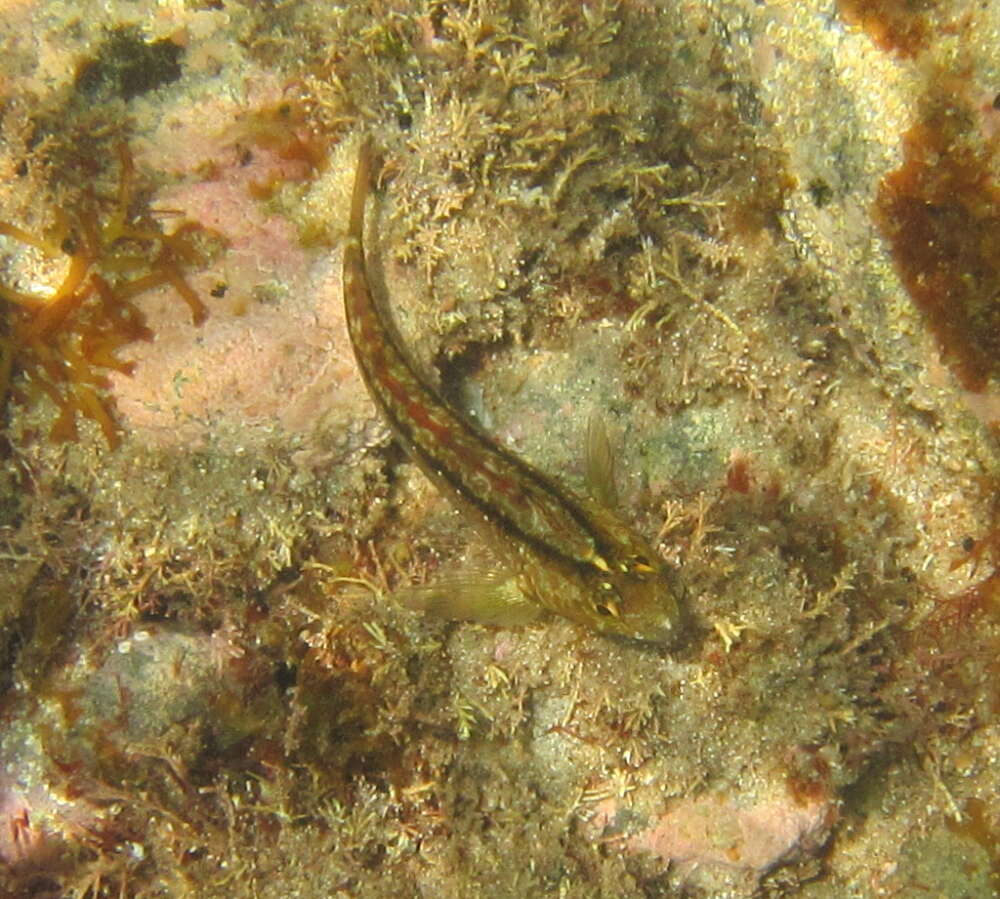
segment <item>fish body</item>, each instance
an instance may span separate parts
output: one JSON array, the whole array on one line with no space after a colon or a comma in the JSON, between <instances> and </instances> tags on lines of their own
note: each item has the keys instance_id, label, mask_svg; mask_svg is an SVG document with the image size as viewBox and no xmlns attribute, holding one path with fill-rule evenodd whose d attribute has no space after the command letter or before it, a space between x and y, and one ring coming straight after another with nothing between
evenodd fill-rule
<instances>
[{"instance_id":1,"label":"fish body","mask_svg":"<svg viewBox=\"0 0 1000 899\"><path fill-rule=\"evenodd\" d=\"M349 335L366 387L401 443L427 476L490 537L490 545L511 574L488 591L490 608L480 616L463 608L461 616L490 621L529 620L540 606L601 633L663 643L674 641L678 628L680 609L669 583L670 574L649 545L610 509L590 499L579 497L498 444L473 422L450 407L412 363L390 318L373 295L366 265L364 245L364 210L370 174L368 142L361 143L343 259L343 290ZM448 610L447 598L436 606Z\"/></svg>"}]
</instances>

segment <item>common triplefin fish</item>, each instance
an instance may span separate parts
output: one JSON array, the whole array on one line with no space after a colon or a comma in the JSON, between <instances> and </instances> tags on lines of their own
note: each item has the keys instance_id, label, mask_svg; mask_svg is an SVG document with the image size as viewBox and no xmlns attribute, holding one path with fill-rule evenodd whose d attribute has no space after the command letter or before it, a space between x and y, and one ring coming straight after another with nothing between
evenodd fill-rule
<instances>
[{"instance_id":1,"label":"common triplefin fish","mask_svg":"<svg viewBox=\"0 0 1000 899\"><path fill-rule=\"evenodd\" d=\"M343 258L343 288L347 324L357 362L370 395L407 452L441 492L450 498L482 530L501 565L489 575L445 578L441 583L404 591L403 603L448 617L500 624L524 623L549 610L600 633L665 644L676 640L681 611L671 584L673 576L648 544L605 503L575 494L492 440L477 424L448 405L412 361L385 307L373 294L364 250L365 209L370 177L370 144L364 139L360 149ZM601 428L590 428L588 471L610 470L606 439ZM606 500L614 493L607 481L592 491Z\"/></svg>"}]
</instances>

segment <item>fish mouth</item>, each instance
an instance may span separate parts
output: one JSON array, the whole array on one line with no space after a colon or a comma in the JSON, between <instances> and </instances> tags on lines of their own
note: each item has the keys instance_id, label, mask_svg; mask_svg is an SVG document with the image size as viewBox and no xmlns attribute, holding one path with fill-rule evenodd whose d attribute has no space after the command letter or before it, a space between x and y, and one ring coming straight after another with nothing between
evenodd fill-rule
<instances>
[{"instance_id":1,"label":"fish mouth","mask_svg":"<svg viewBox=\"0 0 1000 899\"><path fill-rule=\"evenodd\" d=\"M669 647L677 642L680 631L677 618L665 614L662 618L648 622L644 622L642 626L632 630L622 630L606 635L620 638L623 641L633 645L655 646L660 648Z\"/></svg>"},{"instance_id":2,"label":"fish mouth","mask_svg":"<svg viewBox=\"0 0 1000 899\"><path fill-rule=\"evenodd\" d=\"M641 633L637 634L637 639L647 643L654 643L662 647L671 647L678 643L686 628L687 617L684 612L684 607L673 600L662 613L645 622Z\"/></svg>"}]
</instances>

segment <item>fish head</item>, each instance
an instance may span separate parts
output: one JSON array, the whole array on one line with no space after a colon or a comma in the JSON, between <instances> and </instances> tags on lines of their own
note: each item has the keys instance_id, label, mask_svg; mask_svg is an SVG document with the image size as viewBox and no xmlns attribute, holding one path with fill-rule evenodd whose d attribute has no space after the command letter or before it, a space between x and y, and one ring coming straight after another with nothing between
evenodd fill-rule
<instances>
[{"instance_id":1,"label":"fish head","mask_svg":"<svg viewBox=\"0 0 1000 899\"><path fill-rule=\"evenodd\" d=\"M634 552L615 560L600 560L607 565L601 565L589 574L588 611L591 626L602 633L662 645L669 645L677 641L681 628L681 611L670 570L650 552Z\"/></svg>"}]
</instances>

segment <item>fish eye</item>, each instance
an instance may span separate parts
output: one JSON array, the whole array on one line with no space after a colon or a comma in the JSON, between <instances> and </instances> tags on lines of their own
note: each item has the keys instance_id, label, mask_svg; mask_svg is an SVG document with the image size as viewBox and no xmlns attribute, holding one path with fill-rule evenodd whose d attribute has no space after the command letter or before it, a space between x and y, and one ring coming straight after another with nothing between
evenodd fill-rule
<instances>
[{"instance_id":1,"label":"fish eye","mask_svg":"<svg viewBox=\"0 0 1000 899\"><path fill-rule=\"evenodd\" d=\"M616 602L609 598L602 598L594 603L594 609L600 616L619 618L621 614ZM613 585L605 581L601 586L607 594L614 590Z\"/></svg>"}]
</instances>

